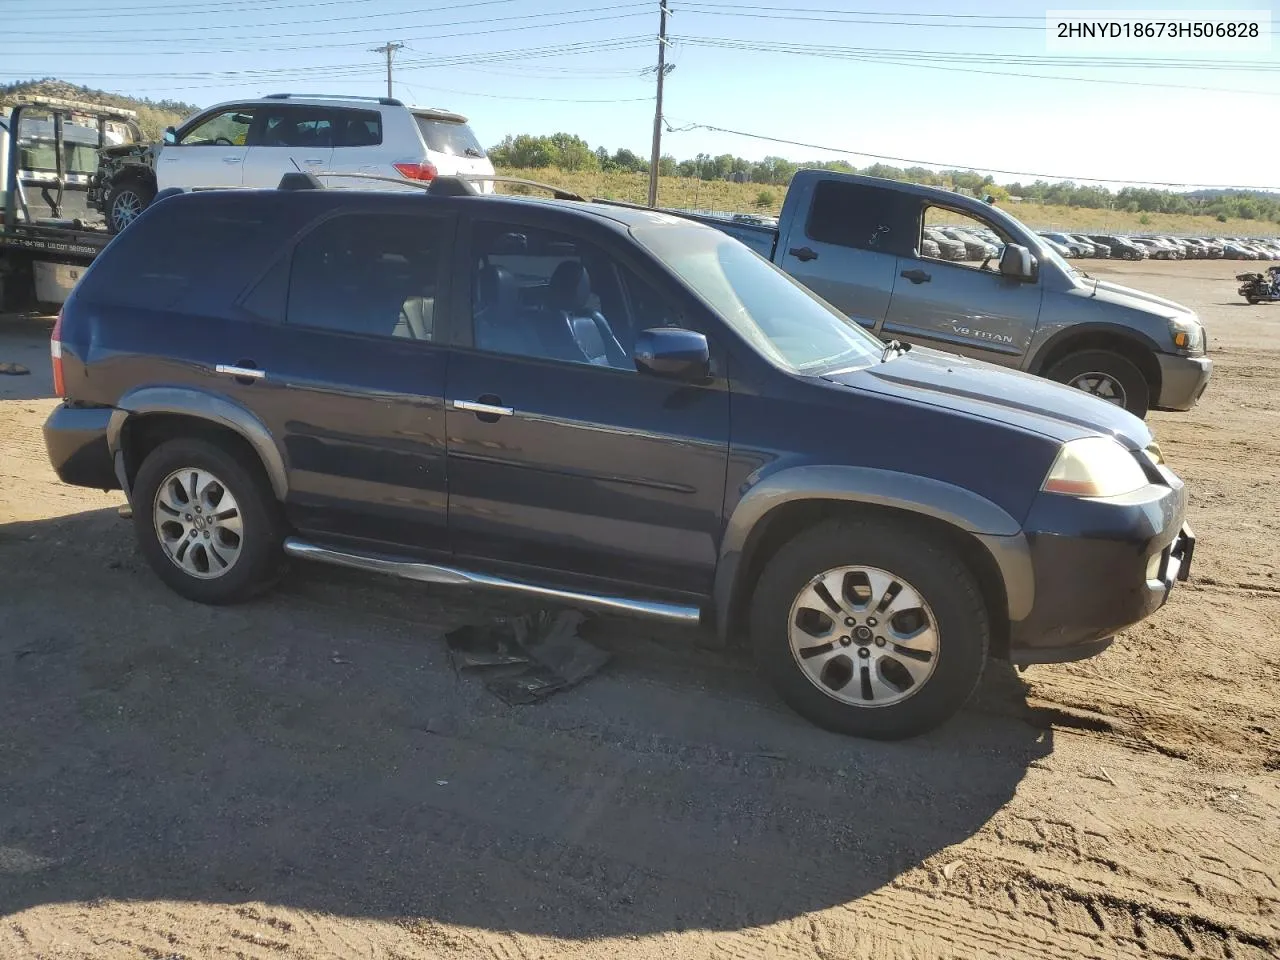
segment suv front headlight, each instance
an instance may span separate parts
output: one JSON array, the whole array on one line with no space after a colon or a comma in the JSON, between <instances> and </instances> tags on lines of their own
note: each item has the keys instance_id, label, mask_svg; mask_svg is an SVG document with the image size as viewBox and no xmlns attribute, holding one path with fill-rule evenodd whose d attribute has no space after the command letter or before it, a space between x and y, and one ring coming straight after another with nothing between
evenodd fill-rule
<instances>
[{"instance_id":1,"label":"suv front headlight","mask_svg":"<svg viewBox=\"0 0 1280 960\"><path fill-rule=\"evenodd\" d=\"M1080 497L1108 497L1124 495L1139 489L1149 482L1146 474L1133 454L1119 443L1108 437L1087 437L1067 442L1063 445L1042 486L1044 492Z\"/></svg>"},{"instance_id":2,"label":"suv front headlight","mask_svg":"<svg viewBox=\"0 0 1280 960\"><path fill-rule=\"evenodd\" d=\"M1205 349L1205 334L1203 324L1195 317L1175 317L1170 319L1170 331L1172 340L1175 347L1182 352L1195 355L1203 353Z\"/></svg>"}]
</instances>

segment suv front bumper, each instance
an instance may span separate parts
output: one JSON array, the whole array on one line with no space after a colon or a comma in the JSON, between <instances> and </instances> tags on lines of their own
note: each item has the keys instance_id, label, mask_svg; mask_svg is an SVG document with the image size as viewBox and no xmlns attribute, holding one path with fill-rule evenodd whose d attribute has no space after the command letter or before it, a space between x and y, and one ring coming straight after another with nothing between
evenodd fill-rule
<instances>
[{"instance_id":1,"label":"suv front bumper","mask_svg":"<svg viewBox=\"0 0 1280 960\"><path fill-rule=\"evenodd\" d=\"M1035 597L1029 616L1010 625L1010 661L1019 665L1084 659L1106 649L1114 634L1150 616L1166 602L1175 584L1188 578L1197 538L1185 520L1186 496L1181 482L1168 473L1176 486L1150 486L1126 498L1091 500L1040 494L1025 525L1034 573Z\"/></svg>"},{"instance_id":2,"label":"suv front bumper","mask_svg":"<svg viewBox=\"0 0 1280 960\"><path fill-rule=\"evenodd\" d=\"M1161 371L1161 387L1158 401L1155 405L1158 409L1174 411L1186 411L1191 409L1205 392L1212 373L1212 360L1208 357L1189 357L1161 353L1156 355Z\"/></svg>"}]
</instances>

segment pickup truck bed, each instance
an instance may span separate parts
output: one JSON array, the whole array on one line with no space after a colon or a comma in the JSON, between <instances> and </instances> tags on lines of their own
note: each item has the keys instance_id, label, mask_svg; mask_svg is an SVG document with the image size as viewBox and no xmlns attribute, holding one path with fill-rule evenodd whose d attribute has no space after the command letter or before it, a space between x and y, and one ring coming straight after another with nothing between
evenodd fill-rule
<instances>
[{"instance_id":1,"label":"pickup truck bed","mask_svg":"<svg viewBox=\"0 0 1280 960\"><path fill-rule=\"evenodd\" d=\"M778 233L776 229L765 225L739 222L725 217L719 217L672 210L677 215L715 228L740 241L765 258L772 260Z\"/></svg>"}]
</instances>

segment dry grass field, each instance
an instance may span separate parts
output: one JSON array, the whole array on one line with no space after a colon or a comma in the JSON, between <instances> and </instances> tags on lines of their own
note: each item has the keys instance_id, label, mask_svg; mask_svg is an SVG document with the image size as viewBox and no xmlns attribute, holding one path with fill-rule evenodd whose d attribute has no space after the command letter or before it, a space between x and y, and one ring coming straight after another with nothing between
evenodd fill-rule
<instances>
[{"instance_id":1,"label":"dry grass field","mask_svg":"<svg viewBox=\"0 0 1280 960\"><path fill-rule=\"evenodd\" d=\"M1198 236L1280 236L1280 224L1254 220L1229 219L1223 223L1213 217L1151 213L1146 215L1126 212L1024 203L1009 203L1005 208L1033 228L1079 232L1153 234L1184 234ZM755 184L740 184L723 181L703 181L690 178L664 177L659 180L659 205L673 208L778 214L786 191L785 187ZM552 168L543 170L499 170L504 175L539 180L588 196L642 203L647 200L648 178L646 174L615 172L568 172Z\"/></svg>"}]
</instances>

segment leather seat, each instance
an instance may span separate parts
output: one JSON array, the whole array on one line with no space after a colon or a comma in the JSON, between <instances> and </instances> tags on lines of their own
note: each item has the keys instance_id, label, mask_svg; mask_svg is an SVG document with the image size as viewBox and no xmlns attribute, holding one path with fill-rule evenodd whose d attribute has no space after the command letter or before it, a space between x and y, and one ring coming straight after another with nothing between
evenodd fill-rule
<instances>
[{"instance_id":1,"label":"leather seat","mask_svg":"<svg viewBox=\"0 0 1280 960\"><path fill-rule=\"evenodd\" d=\"M475 284L474 344L479 349L521 356L538 356L542 354L532 318L520 310L518 282L510 271L497 265L486 265L477 272Z\"/></svg>"},{"instance_id":2,"label":"leather seat","mask_svg":"<svg viewBox=\"0 0 1280 960\"><path fill-rule=\"evenodd\" d=\"M576 261L565 261L558 266L550 278L546 318L539 331L551 357L625 369L633 369L633 363L627 356L603 315L591 307L592 292L589 274L584 266Z\"/></svg>"}]
</instances>

